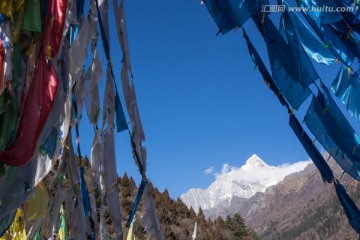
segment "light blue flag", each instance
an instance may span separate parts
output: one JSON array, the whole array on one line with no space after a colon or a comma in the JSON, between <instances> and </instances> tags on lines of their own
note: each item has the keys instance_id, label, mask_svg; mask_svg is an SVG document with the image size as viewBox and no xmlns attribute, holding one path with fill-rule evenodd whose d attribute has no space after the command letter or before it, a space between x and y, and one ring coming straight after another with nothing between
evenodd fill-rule
<instances>
[{"instance_id":1,"label":"light blue flag","mask_svg":"<svg viewBox=\"0 0 360 240\"><path fill-rule=\"evenodd\" d=\"M345 22L346 21L343 21L333 24L329 27L339 39L340 39L344 46L346 46L348 50L348 52L350 52L356 57L360 60L360 43L356 33L354 34L350 25Z\"/></svg>"},{"instance_id":2,"label":"light blue flag","mask_svg":"<svg viewBox=\"0 0 360 240\"><path fill-rule=\"evenodd\" d=\"M311 81L305 80L308 78L298 78L297 70L295 66L299 64L292 54L289 46L283 38L268 16L263 17L261 14L259 14L252 17L266 43L272 72L273 79L284 96L293 108L298 109L300 106L307 98L310 94L310 90L308 89L308 85Z\"/></svg>"},{"instance_id":3,"label":"light blue flag","mask_svg":"<svg viewBox=\"0 0 360 240\"><path fill-rule=\"evenodd\" d=\"M330 25L323 25L319 26L309 15L309 13L305 12L303 12L305 17L308 22L312 27L316 33L321 39L325 44L325 48L331 50L338 60L347 66L351 66L352 63L355 57L355 55L349 48L346 43L345 43L339 38L331 27Z\"/></svg>"},{"instance_id":4,"label":"light blue flag","mask_svg":"<svg viewBox=\"0 0 360 240\"><path fill-rule=\"evenodd\" d=\"M339 72L336 78L332 84L331 87L332 92L340 99L343 104L345 104L347 109L356 120L360 123L360 81L359 76L360 72L357 72L357 74L351 74L349 77L348 68L342 67Z\"/></svg>"},{"instance_id":5,"label":"light blue flag","mask_svg":"<svg viewBox=\"0 0 360 240\"><path fill-rule=\"evenodd\" d=\"M360 34L360 10L359 5L360 7L360 2L358 1L354 3L357 5L353 6L354 1L352 0L345 0L347 1L341 0L334 0L334 3L339 7L346 7L344 8L350 7L354 10L352 11L342 11L341 13L343 17L346 21L346 23L350 25L353 30Z\"/></svg>"},{"instance_id":6,"label":"light blue flag","mask_svg":"<svg viewBox=\"0 0 360 240\"><path fill-rule=\"evenodd\" d=\"M295 31L295 28L291 18L288 12L283 12L281 19L281 24L282 28L285 33L288 45L292 55L297 64L295 65L296 73L296 77L293 79L301 81L304 86L308 86L312 83L317 79L320 79L312 63L306 53Z\"/></svg>"},{"instance_id":7,"label":"light blue flag","mask_svg":"<svg viewBox=\"0 0 360 240\"><path fill-rule=\"evenodd\" d=\"M287 107L285 108L289 109L290 108L288 104L284 98L279 88L277 87L275 82L266 67L261 58L259 54L248 37L244 29L243 34L248 46L249 53L254 63L259 70L266 84L276 95L282 105Z\"/></svg>"},{"instance_id":8,"label":"light blue flag","mask_svg":"<svg viewBox=\"0 0 360 240\"><path fill-rule=\"evenodd\" d=\"M346 172L355 179L360 180L360 138L346 119L332 98L328 89L324 89L323 93L319 92L318 96L314 97L305 117L305 122L309 129L326 150L342 168Z\"/></svg>"},{"instance_id":9,"label":"light blue flag","mask_svg":"<svg viewBox=\"0 0 360 240\"><path fill-rule=\"evenodd\" d=\"M328 65L333 64L336 60L336 58L330 49L326 47L324 43L317 35L312 32L309 28L299 17L296 13L292 12L287 13L291 20L294 28L294 31L299 41L309 57L313 59L314 61Z\"/></svg>"}]
</instances>

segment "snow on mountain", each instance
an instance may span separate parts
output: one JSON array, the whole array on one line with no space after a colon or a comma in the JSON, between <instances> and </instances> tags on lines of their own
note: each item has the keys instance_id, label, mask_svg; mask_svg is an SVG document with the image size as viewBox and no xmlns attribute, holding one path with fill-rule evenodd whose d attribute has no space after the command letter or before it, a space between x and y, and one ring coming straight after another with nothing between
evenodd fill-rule
<instances>
[{"instance_id":1,"label":"snow on mountain","mask_svg":"<svg viewBox=\"0 0 360 240\"><path fill-rule=\"evenodd\" d=\"M197 212L200 206L203 210L221 206L225 206L229 205L233 196L236 196L242 198L250 198L258 192L264 192L269 187L276 184L284 179L289 174L302 171L312 161L304 161L291 164L287 164L276 167L267 164L256 155L252 155L241 168L235 167L224 164L220 173L215 173L215 181L206 189L191 189L187 192L181 195L181 199L188 207L192 206L195 211Z\"/></svg>"}]
</instances>

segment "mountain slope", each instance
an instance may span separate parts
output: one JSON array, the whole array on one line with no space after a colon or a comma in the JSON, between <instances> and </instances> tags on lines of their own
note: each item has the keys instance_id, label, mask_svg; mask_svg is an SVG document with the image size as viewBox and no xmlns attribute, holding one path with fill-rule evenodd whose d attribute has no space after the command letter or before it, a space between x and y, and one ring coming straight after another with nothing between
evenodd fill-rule
<instances>
[{"instance_id":1,"label":"mountain slope","mask_svg":"<svg viewBox=\"0 0 360 240\"><path fill-rule=\"evenodd\" d=\"M312 164L309 168L313 170L306 176L293 177L292 179L287 179L262 194L259 194L240 207L239 212L242 212L244 216L252 216L247 218L249 225L255 228L258 233L265 239L347 239L357 239L357 235L350 226L343 210L340 204L332 184L324 184L319 173ZM342 170L331 160L331 166L334 171L335 176L344 184L355 202L359 204L360 194L360 186L357 181L353 181L349 176L345 175L341 179ZM260 202L262 203L262 207L255 210L251 206Z\"/></svg>"},{"instance_id":2,"label":"mountain slope","mask_svg":"<svg viewBox=\"0 0 360 240\"><path fill-rule=\"evenodd\" d=\"M263 193L258 193L248 199L234 199L228 208L211 209L204 212L212 217L219 216L225 216L237 212L245 218L248 225L254 229L262 239L337 239L357 239L358 235L350 226L338 199L333 185L323 183L320 174L312 163L304 171L290 175L281 182L269 188ZM360 184L352 179L347 175L341 176L343 172L333 160L329 161L331 167L334 171L335 176L343 183L355 202L360 206Z\"/></svg>"},{"instance_id":3,"label":"mountain slope","mask_svg":"<svg viewBox=\"0 0 360 240\"><path fill-rule=\"evenodd\" d=\"M213 221L206 218L201 210L197 215L193 209L188 209L179 197L176 201L170 198L167 188L162 193L150 183L153 197L157 210L160 222L166 239L179 240L190 239L194 232L195 221L197 224L196 239L201 240L207 240L211 239L218 240L232 240L239 239L236 235L236 231L242 230L242 237L243 237L249 240L258 240L256 233L245 225L245 220L243 226L236 226L234 231L227 225L229 221L225 221L220 217ZM134 199L138 190L133 179L129 179L126 174L122 178L118 177L118 185L121 196L121 207L123 220L123 224L125 224L131 210ZM140 220L135 223L135 234L137 239L152 239L146 232ZM141 219L143 213L141 200L136 216L137 219ZM236 222L234 218L231 218L230 223Z\"/></svg>"},{"instance_id":4,"label":"mountain slope","mask_svg":"<svg viewBox=\"0 0 360 240\"><path fill-rule=\"evenodd\" d=\"M276 184L284 179L289 174L303 170L310 162L301 162L290 165L286 165L277 167L270 166L260 159L257 155L252 155L241 168L229 167L229 165L225 164L221 172L216 174L216 180L206 189L191 189L186 193L182 194L181 198L185 204L189 207L191 206L196 212L200 206L203 210L215 208L224 208L228 207L234 198L250 198L258 192L264 192L269 187Z\"/></svg>"}]
</instances>

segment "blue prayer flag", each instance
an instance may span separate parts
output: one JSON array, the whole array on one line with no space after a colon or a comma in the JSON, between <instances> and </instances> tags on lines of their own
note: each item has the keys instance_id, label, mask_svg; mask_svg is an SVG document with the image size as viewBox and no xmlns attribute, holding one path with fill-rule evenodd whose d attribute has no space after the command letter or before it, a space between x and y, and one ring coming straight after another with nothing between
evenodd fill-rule
<instances>
[{"instance_id":1,"label":"blue prayer flag","mask_svg":"<svg viewBox=\"0 0 360 240\"><path fill-rule=\"evenodd\" d=\"M348 68L343 66L340 70L336 78L332 84L331 89L335 95L339 98L346 107L353 117L360 123L360 84L359 73L348 76Z\"/></svg>"},{"instance_id":2,"label":"blue prayer flag","mask_svg":"<svg viewBox=\"0 0 360 240\"><path fill-rule=\"evenodd\" d=\"M88 215L91 211L91 209L89 197L88 190L86 184L86 182L84 176L84 169L82 166L80 169L80 186L82 198L84 210L84 216L87 217L88 217Z\"/></svg>"},{"instance_id":3,"label":"blue prayer flag","mask_svg":"<svg viewBox=\"0 0 360 240\"><path fill-rule=\"evenodd\" d=\"M328 90L325 88L323 93L319 92L317 98L314 97L305 117L305 123L317 139L327 151L343 169L345 171L355 179L360 180L360 138L346 119L332 98Z\"/></svg>"},{"instance_id":4,"label":"blue prayer flag","mask_svg":"<svg viewBox=\"0 0 360 240\"><path fill-rule=\"evenodd\" d=\"M299 79L297 75L295 66L299 64L292 55L289 46L283 38L268 16L264 16L264 18L259 14L252 18L253 19L264 39L266 43L272 72L273 79L278 87L292 107L298 109L300 106L307 98L310 94L310 90L308 88L309 81L303 81L303 79Z\"/></svg>"},{"instance_id":5,"label":"blue prayer flag","mask_svg":"<svg viewBox=\"0 0 360 240\"><path fill-rule=\"evenodd\" d=\"M244 32L244 37L247 43L249 53L253 61L259 70L267 86L275 93L279 100L282 105L287 107L289 110L289 106L278 87L276 85L272 77L268 71L260 56L251 42L246 33L244 29L243 34Z\"/></svg>"},{"instance_id":6,"label":"blue prayer flag","mask_svg":"<svg viewBox=\"0 0 360 240\"><path fill-rule=\"evenodd\" d=\"M295 66L296 71L295 73L296 77L294 79L300 79L304 86L307 86L314 82L316 79L320 79L312 63L306 53L300 41L296 32L295 33L295 28L289 13L285 11L282 15L281 21L281 25L284 31L286 36L287 42L291 51L292 56L297 63Z\"/></svg>"},{"instance_id":7,"label":"blue prayer flag","mask_svg":"<svg viewBox=\"0 0 360 240\"><path fill-rule=\"evenodd\" d=\"M332 52L327 48L321 39L309 29L309 27L300 19L298 15L292 12L287 13L291 20L294 28L294 32L296 35L298 40L310 58L319 63L323 63L324 64L329 65L335 62L336 58Z\"/></svg>"},{"instance_id":8,"label":"blue prayer flag","mask_svg":"<svg viewBox=\"0 0 360 240\"><path fill-rule=\"evenodd\" d=\"M360 233L360 212L356 205L347 193L343 185L341 185L337 180L333 182L335 183L336 192L345 212L350 224L354 230L358 233Z\"/></svg>"},{"instance_id":9,"label":"blue prayer flag","mask_svg":"<svg viewBox=\"0 0 360 240\"><path fill-rule=\"evenodd\" d=\"M209 11L220 30L220 32L224 34L237 27L241 26L254 14L261 11L263 5L268 5L268 0L259 0L255 1L251 0L206 0L205 3Z\"/></svg>"},{"instance_id":10,"label":"blue prayer flag","mask_svg":"<svg viewBox=\"0 0 360 240\"><path fill-rule=\"evenodd\" d=\"M137 195L133 205L133 207L128 219L127 224L126 222L126 227L129 228L134 217L137 209L137 207L142 197L144 190L145 187L147 183L147 180L142 180L140 187L139 187Z\"/></svg>"},{"instance_id":11,"label":"blue prayer flag","mask_svg":"<svg viewBox=\"0 0 360 240\"><path fill-rule=\"evenodd\" d=\"M331 169L319 151L315 146L310 138L304 130L299 122L294 115L290 115L290 120L289 124L298 138L301 143L311 159L315 165L318 169L324 181L331 183L334 177Z\"/></svg>"},{"instance_id":12,"label":"blue prayer flag","mask_svg":"<svg viewBox=\"0 0 360 240\"><path fill-rule=\"evenodd\" d=\"M353 30L360 34L360 21L359 17L360 15L360 11L358 7L352 6L351 5L355 2L352 0L345 1L343 0L334 0L334 3L339 7L346 7L344 8L350 7L356 9L356 14L353 13L355 12L347 11L342 11L341 13L343 17L347 24L349 24ZM359 5L359 3L356 4Z\"/></svg>"},{"instance_id":13,"label":"blue prayer flag","mask_svg":"<svg viewBox=\"0 0 360 240\"><path fill-rule=\"evenodd\" d=\"M351 66L352 63L355 57L354 53L350 50L346 43L345 43L340 39L339 38L334 31L330 26L331 25L320 25L322 26L317 25L315 21L308 16L308 13L303 12L305 17L308 22L312 27L317 34L325 44L326 48L330 49L339 61L346 65L347 66Z\"/></svg>"},{"instance_id":14,"label":"blue prayer flag","mask_svg":"<svg viewBox=\"0 0 360 240\"><path fill-rule=\"evenodd\" d=\"M117 132L120 132L128 129L128 126L125 117L122 105L120 101L119 95L117 90L116 88L115 100L115 104L116 120Z\"/></svg>"},{"instance_id":15,"label":"blue prayer flag","mask_svg":"<svg viewBox=\"0 0 360 240\"><path fill-rule=\"evenodd\" d=\"M50 159L52 159L56 149L57 143L57 139L58 134L57 129L53 128L49 135L47 137L45 141L41 147L41 151L42 150L48 155Z\"/></svg>"},{"instance_id":16,"label":"blue prayer flag","mask_svg":"<svg viewBox=\"0 0 360 240\"><path fill-rule=\"evenodd\" d=\"M0 14L0 25L6 21L8 20L8 18L5 14L1 13Z\"/></svg>"}]
</instances>

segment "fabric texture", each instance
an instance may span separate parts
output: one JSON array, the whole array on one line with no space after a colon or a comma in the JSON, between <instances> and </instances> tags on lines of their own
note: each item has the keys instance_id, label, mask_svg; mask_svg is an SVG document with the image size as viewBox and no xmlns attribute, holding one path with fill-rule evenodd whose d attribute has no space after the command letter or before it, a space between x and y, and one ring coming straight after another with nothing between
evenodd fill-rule
<instances>
[{"instance_id":1,"label":"fabric texture","mask_svg":"<svg viewBox=\"0 0 360 240\"><path fill-rule=\"evenodd\" d=\"M126 224L126 227L129 228L133 221L135 214L137 210L138 205L142 197L144 191L145 185L146 187L147 181L143 179L139 187L137 195L134 202L133 207Z\"/></svg>"},{"instance_id":2,"label":"fabric texture","mask_svg":"<svg viewBox=\"0 0 360 240\"><path fill-rule=\"evenodd\" d=\"M313 162L318 169L323 179L323 181L330 183L332 182L334 177L331 169L319 151L315 146L310 138L304 130L299 122L294 115L291 115L290 118L289 124L290 126L293 130L295 134Z\"/></svg>"},{"instance_id":3,"label":"fabric texture","mask_svg":"<svg viewBox=\"0 0 360 240\"><path fill-rule=\"evenodd\" d=\"M360 34L360 28L359 9L358 7L360 6L357 6L357 12L355 15L353 12L349 12L345 11L341 12L342 15L345 21L350 25L353 30ZM348 7L354 3L354 1L351 1L351 3L341 0L334 0L334 3L339 7ZM357 3L358 5L360 4L358 3Z\"/></svg>"},{"instance_id":4,"label":"fabric texture","mask_svg":"<svg viewBox=\"0 0 360 240\"><path fill-rule=\"evenodd\" d=\"M28 221L34 220L36 218L45 218L46 214L48 210L49 198L46 188L43 182L42 182L35 187L35 192L33 197L29 199L28 203L27 201L26 216Z\"/></svg>"},{"instance_id":5,"label":"fabric texture","mask_svg":"<svg viewBox=\"0 0 360 240\"><path fill-rule=\"evenodd\" d=\"M15 218L17 210L13 212L8 214L8 215L2 218L1 217L0 224L0 239L4 239L2 238L6 233L7 229L11 226Z\"/></svg>"},{"instance_id":6,"label":"fabric texture","mask_svg":"<svg viewBox=\"0 0 360 240\"><path fill-rule=\"evenodd\" d=\"M88 217L91 212L91 208L90 203L88 190L86 184L84 173L84 168L82 167L80 167L80 186L83 203L84 209L84 216L87 217Z\"/></svg>"},{"instance_id":7,"label":"fabric texture","mask_svg":"<svg viewBox=\"0 0 360 240\"><path fill-rule=\"evenodd\" d=\"M100 80L103 73L102 72L101 64L96 50L94 53L93 61L91 65L85 75L84 82L84 104L86 109L87 115L89 119L91 124L96 125L98 121L100 114L100 99L99 94L98 81Z\"/></svg>"},{"instance_id":8,"label":"fabric texture","mask_svg":"<svg viewBox=\"0 0 360 240\"><path fill-rule=\"evenodd\" d=\"M131 223L130 227L128 231L127 239L125 240L136 240L135 235L135 230L134 232L135 228L134 227L136 218L134 217L132 222Z\"/></svg>"},{"instance_id":9,"label":"fabric texture","mask_svg":"<svg viewBox=\"0 0 360 240\"><path fill-rule=\"evenodd\" d=\"M145 231L149 232L154 239L165 240L165 238L163 232L161 228L160 222L158 218L157 211L154 203L152 199L151 193L149 188L149 184L145 184L144 190L143 197L144 195L143 212L144 212L141 218L145 228Z\"/></svg>"},{"instance_id":10,"label":"fabric texture","mask_svg":"<svg viewBox=\"0 0 360 240\"><path fill-rule=\"evenodd\" d=\"M341 185L337 180L333 183L335 184L336 192L340 201L341 205L342 205L350 224L355 231L360 234L360 212L357 207L356 205L347 193L343 185Z\"/></svg>"},{"instance_id":11,"label":"fabric texture","mask_svg":"<svg viewBox=\"0 0 360 240\"><path fill-rule=\"evenodd\" d=\"M277 87L275 82L270 74L267 69L260 56L250 40L244 30L243 34L247 44L249 53L254 63L259 70L263 78L265 83L276 95L282 105L287 107L289 110L289 106L288 104L284 98L279 88Z\"/></svg>"},{"instance_id":12,"label":"fabric texture","mask_svg":"<svg viewBox=\"0 0 360 240\"><path fill-rule=\"evenodd\" d=\"M23 20L22 29L26 31L38 32L42 32L41 19L41 12L40 1L38 0L26 0L25 3L24 15Z\"/></svg>"},{"instance_id":13,"label":"fabric texture","mask_svg":"<svg viewBox=\"0 0 360 240\"><path fill-rule=\"evenodd\" d=\"M294 81L300 81L304 86L308 86L316 80L320 78L316 71L314 67L302 45L295 30L295 27L289 14L286 10L281 17L281 30L279 31L284 31L289 47L290 52L294 60L295 66Z\"/></svg>"},{"instance_id":14,"label":"fabric texture","mask_svg":"<svg viewBox=\"0 0 360 240\"><path fill-rule=\"evenodd\" d=\"M264 5L268 5L268 1L266 0L253 1L249 0L207 0L209 1L204 1L209 11L216 23L219 28L221 33L224 34L237 27L241 26L254 14L261 11Z\"/></svg>"},{"instance_id":15,"label":"fabric texture","mask_svg":"<svg viewBox=\"0 0 360 240\"><path fill-rule=\"evenodd\" d=\"M352 63L355 57L354 53L352 53L349 49L346 44L344 44L342 40L336 35L329 25L317 25L315 21L305 13L304 12L304 16L307 21L321 39L325 44L326 48L332 51L332 52L340 62L347 66L351 66Z\"/></svg>"},{"instance_id":16,"label":"fabric texture","mask_svg":"<svg viewBox=\"0 0 360 240\"><path fill-rule=\"evenodd\" d=\"M309 97L310 93L308 86L312 81L303 81L303 78L299 79L296 73L295 65L299 64L290 53L291 51L288 45L283 38L268 16L264 16L264 23L261 15L257 15L252 18L262 35L266 43L269 57L272 74L274 80L284 96L293 108L298 109L303 102Z\"/></svg>"},{"instance_id":17,"label":"fabric texture","mask_svg":"<svg viewBox=\"0 0 360 240\"><path fill-rule=\"evenodd\" d=\"M125 117L122 105L121 104L119 95L117 90L116 89L115 100L115 104L116 120L116 124L117 132L120 132L128 129L128 126Z\"/></svg>"},{"instance_id":18,"label":"fabric texture","mask_svg":"<svg viewBox=\"0 0 360 240\"><path fill-rule=\"evenodd\" d=\"M3 44L1 38L0 40L0 94L4 91L5 87L4 78L4 72L5 56L5 48Z\"/></svg>"},{"instance_id":19,"label":"fabric texture","mask_svg":"<svg viewBox=\"0 0 360 240\"><path fill-rule=\"evenodd\" d=\"M349 76L348 72L348 68L342 66L336 78L332 84L331 87L332 92L337 96L346 107L352 116L359 122L360 122L360 80L359 76L360 72L358 72Z\"/></svg>"},{"instance_id":20,"label":"fabric texture","mask_svg":"<svg viewBox=\"0 0 360 240\"><path fill-rule=\"evenodd\" d=\"M56 150L58 137L58 133L56 128L53 128L49 135L48 136L45 141L41 146L41 150L45 152L49 157L51 159L52 159L54 155Z\"/></svg>"},{"instance_id":21,"label":"fabric texture","mask_svg":"<svg viewBox=\"0 0 360 240\"><path fill-rule=\"evenodd\" d=\"M325 149L335 160L342 168L345 171L355 179L360 180L360 138L348 122L332 98L328 90L324 88L323 93L319 92L318 97L314 97L308 110L305 117L305 122L310 130Z\"/></svg>"},{"instance_id":22,"label":"fabric texture","mask_svg":"<svg viewBox=\"0 0 360 240\"><path fill-rule=\"evenodd\" d=\"M16 166L24 164L29 161L32 155L38 139L48 117L54 103L55 95L57 90L58 82L57 77L51 62L46 61L45 57L40 57L38 61L38 66L35 72L33 80L21 114L19 125L16 135L16 142L11 145L8 149L0 152L0 161L10 165L16 165Z\"/></svg>"},{"instance_id":23,"label":"fabric texture","mask_svg":"<svg viewBox=\"0 0 360 240\"><path fill-rule=\"evenodd\" d=\"M45 23L46 28L43 34L43 49L42 47L43 54L49 58L55 57L58 53L60 46L62 38L65 21L66 15L67 4L67 0L54 0L49 2Z\"/></svg>"},{"instance_id":24,"label":"fabric texture","mask_svg":"<svg viewBox=\"0 0 360 240\"><path fill-rule=\"evenodd\" d=\"M26 236L25 227L24 214L21 208L18 208L16 212L16 214L12 224L10 227L10 234L6 233L0 238L2 240L12 239L13 240L27 240Z\"/></svg>"},{"instance_id":25,"label":"fabric texture","mask_svg":"<svg viewBox=\"0 0 360 240\"><path fill-rule=\"evenodd\" d=\"M4 77L3 86L1 92L3 91L4 87L4 85L7 85L9 81L13 78L12 74L13 70L12 59L13 46L13 42L11 32L10 23L11 22L7 21L1 25L0 26L0 37L2 41L3 46L5 50L3 65L4 63Z\"/></svg>"}]
</instances>

